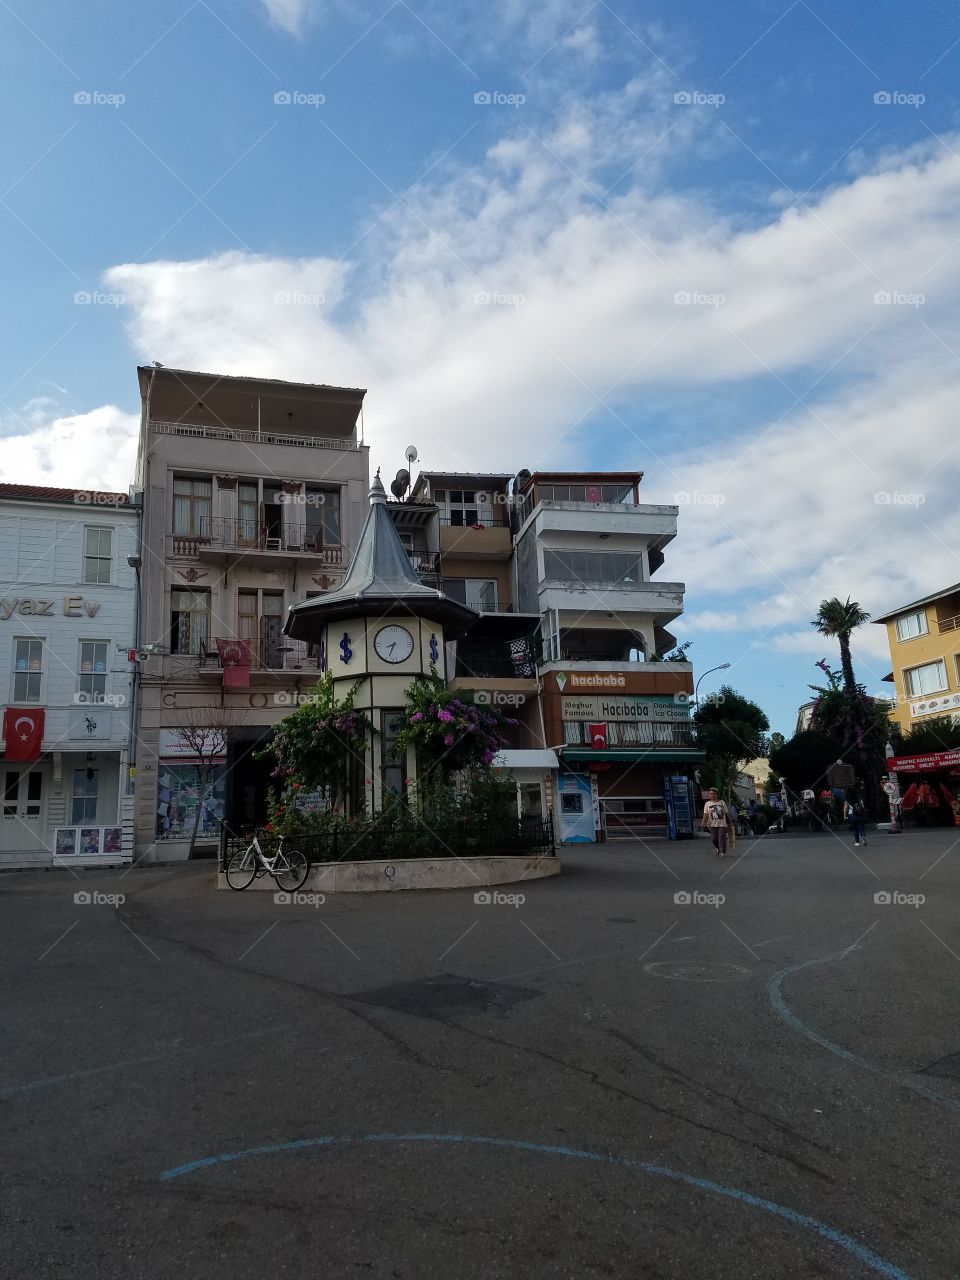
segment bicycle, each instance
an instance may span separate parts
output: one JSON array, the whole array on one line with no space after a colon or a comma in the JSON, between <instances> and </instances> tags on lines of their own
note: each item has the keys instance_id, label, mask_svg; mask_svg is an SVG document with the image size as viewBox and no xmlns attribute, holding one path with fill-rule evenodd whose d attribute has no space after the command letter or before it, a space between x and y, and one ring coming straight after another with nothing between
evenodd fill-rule
<instances>
[{"instance_id":1,"label":"bicycle","mask_svg":"<svg viewBox=\"0 0 960 1280\"><path fill-rule=\"evenodd\" d=\"M303 886L310 872L310 859L300 850L284 850L284 836L278 838L277 852L271 857L265 855L255 832L246 849L236 851L227 862L225 875L229 888L238 891L246 889L254 880L268 874L274 878L279 888L287 892L295 892Z\"/></svg>"},{"instance_id":2,"label":"bicycle","mask_svg":"<svg viewBox=\"0 0 960 1280\"><path fill-rule=\"evenodd\" d=\"M827 832L837 827L837 819L835 815L832 811L828 811L822 815L814 813L811 814L808 821L808 831L812 832Z\"/></svg>"}]
</instances>

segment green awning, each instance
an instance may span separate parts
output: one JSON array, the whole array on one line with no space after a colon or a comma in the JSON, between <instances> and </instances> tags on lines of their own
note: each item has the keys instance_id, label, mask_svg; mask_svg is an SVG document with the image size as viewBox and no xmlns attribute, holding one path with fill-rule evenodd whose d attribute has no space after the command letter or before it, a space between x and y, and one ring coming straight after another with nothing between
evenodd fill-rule
<instances>
[{"instance_id":1,"label":"green awning","mask_svg":"<svg viewBox=\"0 0 960 1280\"><path fill-rule=\"evenodd\" d=\"M623 748L617 749L565 748L560 751L562 761L608 761L642 763L649 762L700 763L705 761L705 752L701 750L679 748L658 750L630 749Z\"/></svg>"}]
</instances>

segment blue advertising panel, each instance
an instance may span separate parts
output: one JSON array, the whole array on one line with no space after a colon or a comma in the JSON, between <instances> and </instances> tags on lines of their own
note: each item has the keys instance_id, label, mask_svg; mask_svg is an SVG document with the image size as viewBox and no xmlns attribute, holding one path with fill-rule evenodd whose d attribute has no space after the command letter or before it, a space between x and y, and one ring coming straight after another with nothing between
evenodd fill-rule
<instances>
[{"instance_id":1,"label":"blue advertising panel","mask_svg":"<svg viewBox=\"0 0 960 1280\"><path fill-rule=\"evenodd\" d=\"M582 843L594 843L596 838L593 795L590 776L573 773L560 773L557 778L557 804L556 808L558 835L561 844Z\"/></svg>"}]
</instances>

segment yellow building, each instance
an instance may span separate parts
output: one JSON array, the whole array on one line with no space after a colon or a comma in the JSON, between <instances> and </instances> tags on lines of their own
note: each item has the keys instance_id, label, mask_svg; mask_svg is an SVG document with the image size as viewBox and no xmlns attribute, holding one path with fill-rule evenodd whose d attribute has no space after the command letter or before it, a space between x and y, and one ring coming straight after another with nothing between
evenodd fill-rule
<instances>
[{"instance_id":1,"label":"yellow building","mask_svg":"<svg viewBox=\"0 0 960 1280\"><path fill-rule=\"evenodd\" d=\"M893 669L888 679L895 684L896 696L891 715L905 733L930 718L952 714L960 716L960 583L905 605L873 620L886 625Z\"/></svg>"}]
</instances>

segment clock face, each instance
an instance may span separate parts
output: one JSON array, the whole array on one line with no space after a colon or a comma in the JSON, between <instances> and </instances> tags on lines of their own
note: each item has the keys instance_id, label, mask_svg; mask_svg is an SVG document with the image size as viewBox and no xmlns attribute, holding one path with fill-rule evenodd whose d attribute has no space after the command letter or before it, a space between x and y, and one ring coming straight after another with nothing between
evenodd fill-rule
<instances>
[{"instance_id":1,"label":"clock face","mask_svg":"<svg viewBox=\"0 0 960 1280\"><path fill-rule=\"evenodd\" d=\"M378 656L385 661L391 663L401 663L410 657L414 648L414 639L410 632L405 628L399 625L387 625L380 629L375 636L374 647Z\"/></svg>"}]
</instances>

